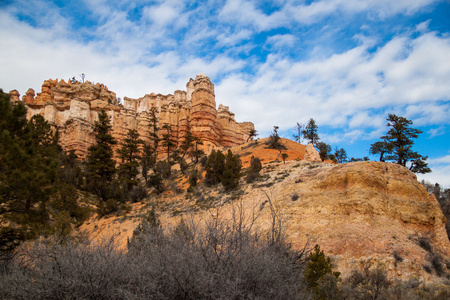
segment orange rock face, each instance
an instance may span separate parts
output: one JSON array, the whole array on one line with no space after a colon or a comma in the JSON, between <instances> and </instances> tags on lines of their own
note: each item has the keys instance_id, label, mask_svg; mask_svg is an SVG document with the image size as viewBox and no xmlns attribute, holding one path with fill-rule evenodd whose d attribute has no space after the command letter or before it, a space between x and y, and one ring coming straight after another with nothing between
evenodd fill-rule
<instances>
[{"instance_id":1,"label":"orange rock face","mask_svg":"<svg viewBox=\"0 0 450 300\"><path fill-rule=\"evenodd\" d=\"M19 92L17 90L13 90L9 92L10 96L11 96L11 100L17 102L15 101L20 101L20 97L19 99L20 95Z\"/></svg>"},{"instance_id":2,"label":"orange rock face","mask_svg":"<svg viewBox=\"0 0 450 300\"><path fill-rule=\"evenodd\" d=\"M174 94L164 95L152 93L138 99L124 97L124 104L119 104L116 98L116 94L102 84L82 83L74 83L49 79L44 82L40 93L36 95L33 89L29 89L22 100L28 107L28 119L37 114L43 115L49 123L59 129L62 147L67 151L74 150L77 155L82 158L86 157L88 147L94 143L94 136L93 132L94 124L98 119L98 113L104 109L110 117L113 128L112 134L119 142L118 147L130 129L136 129L144 141L150 141L149 112L152 107L156 108L160 131L160 137L167 132L161 128L166 124L170 125L171 137L176 147L181 145L189 128L193 135L201 138L204 143L204 148L208 150L217 147L229 147L239 145L246 141L250 130L255 128L251 122L238 123L228 108L221 105L216 109L214 85L207 76L200 74L194 79L190 79L186 86L186 91L176 90ZM10 91L12 99L19 99L20 94L16 91Z\"/></svg>"},{"instance_id":3,"label":"orange rock face","mask_svg":"<svg viewBox=\"0 0 450 300\"><path fill-rule=\"evenodd\" d=\"M241 183L241 188L244 192L238 201L224 201L208 210L196 210L192 209L195 202L186 201L184 194L167 195L164 201L172 204L177 203L176 208L184 220L193 220L194 225L218 217L231 220L238 209L248 220L255 218L254 228L259 228L260 232L270 229L275 211L289 241L295 249L312 248L318 243L327 256L331 257L335 270L342 273L341 278L347 278L353 270L360 270L369 265L375 266L379 265L388 271L389 278L407 281L411 278L416 278L421 282L442 280L434 272L430 274L423 267L430 264L430 251L423 248L419 242L419 238L426 238L433 252L440 255L444 262L450 258L450 243L445 228L446 220L434 195L428 194L425 187L417 181L415 174L402 166L393 163L371 162L357 162L342 164L334 164L305 161L302 157L306 154L305 146L284 140L289 156L296 159L284 163L273 161L278 151L271 149L264 149L264 139L232 148L233 153L240 153L246 167L250 156L259 157L265 166L261 172L263 180L258 185ZM135 203L128 220L116 222L94 217L81 227L93 240L114 234L119 244L126 248L127 240L131 237L133 230L139 223L145 211L145 204ZM174 216L172 209L164 210L159 213L163 226L172 227L181 220L179 215ZM219 198L220 189L203 191L205 197ZM270 197L273 208L269 205L267 197Z\"/></svg>"}]
</instances>

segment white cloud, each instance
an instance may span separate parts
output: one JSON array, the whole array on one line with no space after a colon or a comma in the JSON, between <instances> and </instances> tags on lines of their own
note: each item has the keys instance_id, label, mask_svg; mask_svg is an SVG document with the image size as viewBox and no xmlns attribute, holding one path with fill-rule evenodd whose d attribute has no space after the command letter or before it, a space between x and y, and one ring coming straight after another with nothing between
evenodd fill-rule
<instances>
[{"instance_id":1,"label":"white cloud","mask_svg":"<svg viewBox=\"0 0 450 300\"><path fill-rule=\"evenodd\" d=\"M218 85L219 95L230 102L230 106L238 110L238 115L244 115L245 119L258 120L256 125L260 130L269 131L274 123L283 128L291 128L297 122L313 117L319 124L334 126L350 126L350 128L376 128L383 126L386 115L385 109L378 111L381 108L391 107L391 109L401 110L416 121L419 126L447 122L449 111L449 105L438 100L450 100L450 56L450 38L440 37L434 33L428 33L415 39L408 37L395 38L380 48L373 54L369 52L367 45L362 45L340 54L336 54L324 59L297 62L277 54L269 55L266 62L260 65L254 76L245 78L245 83L239 83L241 99L235 100L236 91L229 83L243 80L239 75L231 75ZM248 105L241 104L242 100L253 105L251 110L245 110ZM428 88L429 82L433 82L433 89ZM375 109L379 112L369 112Z\"/></svg>"},{"instance_id":2,"label":"white cloud","mask_svg":"<svg viewBox=\"0 0 450 300\"><path fill-rule=\"evenodd\" d=\"M276 11L270 14L265 14L262 10L257 8L257 4L255 1L241 0L226 0L225 4L222 8L219 14L219 18L223 21L230 22L237 22L241 25L253 28L257 31L267 30L278 27L286 23L285 13L281 11Z\"/></svg>"},{"instance_id":3,"label":"white cloud","mask_svg":"<svg viewBox=\"0 0 450 300\"><path fill-rule=\"evenodd\" d=\"M252 36L252 32L249 30L244 29L235 33L231 33L230 30L226 30L226 32L221 32L223 33L218 34L217 38L219 45L224 46L233 46L242 42L243 41L248 40Z\"/></svg>"},{"instance_id":4,"label":"white cloud","mask_svg":"<svg viewBox=\"0 0 450 300\"><path fill-rule=\"evenodd\" d=\"M418 179L419 181L424 180L434 184L434 183L438 183L444 188L450 188L450 162L447 162L443 164L437 164L437 165L430 163L429 164L430 168L432 169L432 173L422 174L417 174Z\"/></svg>"},{"instance_id":5,"label":"white cloud","mask_svg":"<svg viewBox=\"0 0 450 300\"><path fill-rule=\"evenodd\" d=\"M295 15L318 22L322 16L339 13L354 13L369 11L378 17L399 13L411 13L429 5L431 1L354 1L330 0L316 1L309 5L299 5L292 1L277 1L278 8L269 14L260 8L257 1L228 0L223 6L212 0L189 11L187 1L160 1L149 7L146 2L115 1L85 1L100 25L88 29L88 35L94 37L90 42L80 42L76 32L72 32L55 7L46 5L47 11L38 15L50 14L54 20L61 20L62 26L42 29L26 25L5 12L0 12L0 38L9 42L0 44L0 65L10 72L0 75L4 90L16 88L23 94L29 86L39 90L44 79L57 76L65 79L84 72L90 80L104 82L120 96L138 97L150 92L170 93L185 86L186 81L200 72L221 80L215 82L217 101L229 105L239 119L254 121L259 131L270 131L275 124L284 129L292 128L296 122L304 122L313 116L319 124L345 128L336 139L370 136L378 127L383 125L387 109L392 108L409 116L419 125L439 124L447 122L450 106L444 102L450 100L450 38L426 30L428 23L416 26L423 33L415 39L407 35L396 36L382 46L378 38L358 34L353 37L360 45L331 55L312 54L306 58L288 57L283 49L292 50L301 37L290 33L271 35L266 40L267 49L273 50L265 60L252 56L241 59L240 54L254 51L255 32L285 26L289 28ZM143 5L141 20L129 20L127 12L138 4Z\"/></svg>"},{"instance_id":6,"label":"white cloud","mask_svg":"<svg viewBox=\"0 0 450 300\"><path fill-rule=\"evenodd\" d=\"M433 0L418 0L414 1L406 0L399 0L395 1L387 0L368 0L364 1L356 0L323 0L321 1L315 1L308 5L301 4L297 5L289 3L288 5L290 13L298 22L307 24L316 23L320 21L327 16L338 13L353 14L364 12L368 13L370 17L383 19L389 16L400 14L412 14L434 2Z\"/></svg>"},{"instance_id":7,"label":"white cloud","mask_svg":"<svg viewBox=\"0 0 450 300\"><path fill-rule=\"evenodd\" d=\"M449 164L450 166L450 155L446 155L446 156L430 159L428 159L428 162L431 166L431 164L435 165L440 164Z\"/></svg>"},{"instance_id":8,"label":"white cloud","mask_svg":"<svg viewBox=\"0 0 450 300\"><path fill-rule=\"evenodd\" d=\"M294 35L290 34L276 34L278 35L271 36L268 38L266 44L270 45L269 46L269 49L276 50L283 50L286 48L290 48L295 45L296 38Z\"/></svg>"},{"instance_id":9,"label":"white cloud","mask_svg":"<svg viewBox=\"0 0 450 300\"><path fill-rule=\"evenodd\" d=\"M440 126L437 128L433 128L427 131L428 138L431 138L445 134L447 131L447 130L444 126Z\"/></svg>"}]
</instances>

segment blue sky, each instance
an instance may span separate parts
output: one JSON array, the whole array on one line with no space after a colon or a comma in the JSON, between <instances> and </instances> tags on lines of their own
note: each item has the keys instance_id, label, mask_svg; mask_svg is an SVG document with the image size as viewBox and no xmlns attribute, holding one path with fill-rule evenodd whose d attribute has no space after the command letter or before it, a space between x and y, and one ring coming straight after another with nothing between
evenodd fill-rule
<instances>
[{"instance_id":1,"label":"blue sky","mask_svg":"<svg viewBox=\"0 0 450 300\"><path fill-rule=\"evenodd\" d=\"M104 83L120 97L126 96L136 98L152 92L168 94L178 89L185 89L185 83L199 73L206 73L215 84L217 102L230 106L238 121L253 121L261 137L268 136L274 125L279 126L282 135L291 139L295 123L305 123L310 118L315 118L321 139L334 147L345 148L350 158L367 156L370 145L386 132L386 119L389 112L409 118L424 132L416 142L415 149L428 157L433 173L419 178L450 185L450 0L319 0L315 1L293 0L255 1L251 0L163 1L134 1L98 0L82 1L2 0L0 6L0 87L7 91L17 89L23 95L30 86L38 92L44 79L67 79L85 72L87 80Z\"/></svg>"}]
</instances>

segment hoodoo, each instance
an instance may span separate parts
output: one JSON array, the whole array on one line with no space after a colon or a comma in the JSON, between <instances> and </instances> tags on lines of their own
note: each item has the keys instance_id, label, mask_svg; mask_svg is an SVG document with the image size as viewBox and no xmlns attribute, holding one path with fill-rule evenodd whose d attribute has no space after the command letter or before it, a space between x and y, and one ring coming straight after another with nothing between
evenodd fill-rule
<instances>
[{"instance_id":1,"label":"hoodoo","mask_svg":"<svg viewBox=\"0 0 450 300\"><path fill-rule=\"evenodd\" d=\"M43 82L41 93L35 94L34 90L29 89L22 99L28 108L28 119L37 114L42 115L48 122L59 130L61 146L67 151L72 150L81 158L86 158L87 150L94 142L93 124L98 118L98 112L105 110L110 117L113 129L112 134L120 143L131 128L138 131L142 139L146 141L150 140L150 109L156 108L161 137L166 131L161 128L165 125L170 125L171 138L176 147L182 143L189 129L194 136L201 138L204 143L203 147L209 149L215 147L230 147L242 144L247 140L250 131L255 126L250 122L237 123L234 115L227 106L220 105L216 109L214 86L209 77L203 74L198 74L195 79L190 79L186 86L186 91L176 90L174 94L164 95L152 93L137 99L125 97L123 104L119 104L115 93L111 91L103 84L94 84L88 81L84 83L50 79ZM15 101L19 101L20 94L15 89L9 93Z\"/></svg>"}]
</instances>

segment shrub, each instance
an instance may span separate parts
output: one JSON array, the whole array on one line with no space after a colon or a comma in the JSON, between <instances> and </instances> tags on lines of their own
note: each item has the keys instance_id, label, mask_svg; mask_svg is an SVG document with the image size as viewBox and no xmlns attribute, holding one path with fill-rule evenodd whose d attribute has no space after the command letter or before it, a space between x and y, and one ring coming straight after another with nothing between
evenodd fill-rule
<instances>
[{"instance_id":1,"label":"shrub","mask_svg":"<svg viewBox=\"0 0 450 300\"><path fill-rule=\"evenodd\" d=\"M440 276L444 275L445 271L444 270L444 265L442 256L439 253L433 252L427 254L426 258L431 264L437 275Z\"/></svg>"},{"instance_id":2,"label":"shrub","mask_svg":"<svg viewBox=\"0 0 450 300\"><path fill-rule=\"evenodd\" d=\"M418 245L425 250L429 252L432 252L432 249L430 237L427 235L423 234L417 237L417 239Z\"/></svg>"},{"instance_id":3,"label":"shrub","mask_svg":"<svg viewBox=\"0 0 450 300\"><path fill-rule=\"evenodd\" d=\"M171 166L169 162L165 161L160 161L156 163L155 169L155 173L161 174L162 178L164 178L166 179L170 177L171 173Z\"/></svg>"},{"instance_id":4,"label":"shrub","mask_svg":"<svg viewBox=\"0 0 450 300\"><path fill-rule=\"evenodd\" d=\"M158 193L162 193L164 191L165 187L164 187L162 175L159 173L155 173L151 175L150 175L148 180L147 185L155 188L155 189Z\"/></svg>"},{"instance_id":5,"label":"shrub","mask_svg":"<svg viewBox=\"0 0 450 300\"><path fill-rule=\"evenodd\" d=\"M297 201L299 199L299 195L296 193L292 195L291 200L293 201Z\"/></svg>"},{"instance_id":6,"label":"shrub","mask_svg":"<svg viewBox=\"0 0 450 300\"><path fill-rule=\"evenodd\" d=\"M205 170L206 168L208 157L206 155L203 155L200 159L199 161L201 165Z\"/></svg>"},{"instance_id":7,"label":"shrub","mask_svg":"<svg viewBox=\"0 0 450 300\"><path fill-rule=\"evenodd\" d=\"M256 157L252 156L250 162L250 166L247 171L247 175L245 179L247 183L251 183L259 177L259 174L262 168L262 165L260 159Z\"/></svg>"},{"instance_id":8,"label":"shrub","mask_svg":"<svg viewBox=\"0 0 450 300\"><path fill-rule=\"evenodd\" d=\"M402 262L403 261L403 257L395 250L393 252L393 256L395 260L395 265L396 267L398 262Z\"/></svg>"},{"instance_id":9,"label":"shrub","mask_svg":"<svg viewBox=\"0 0 450 300\"><path fill-rule=\"evenodd\" d=\"M189 176L189 178L190 190L192 190L197 186L199 178L199 173L197 169L194 169Z\"/></svg>"},{"instance_id":10,"label":"shrub","mask_svg":"<svg viewBox=\"0 0 450 300\"><path fill-rule=\"evenodd\" d=\"M132 190L130 192L130 198L133 203L141 201L147 197L147 191L144 186L138 185L136 186L134 186Z\"/></svg>"},{"instance_id":11,"label":"shrub","mask_svg":"<svg viewBox=\"0 0 450 300\"><path fill-rule=\"evenodd\" d=\"M346 295L350 298L363 299L386 299L387 297L386 293L391 283L388 279L386 270L380 266L370 269L369 265L364 268L363 272L357 271L359 270L354 270L348 280L353 290L349 291L350 295Z\"/></svg>"},{"instance_id":12,"label":"shrub","mask_svg":"<svg viewBox=\"0 0 450 300\"><path fill-rule=\"evenodd\" d=\"M100 217L110 214L119 210L119 205L116 199L109 199L105 201L99 199L97 211Z\"/></svg>"},{"instance_id":13,"label":"shrub","mask_svg":"<svg viewBox=\"0 0 450 300\"><path fill-rule=\"evenodd\" d=\"M13 259L8 271L0 274L0 293L7 299L198 299L304 299L310 297L301 284L304 257L303 253L291 249L289 244L281 238L274 243L252 225L254 221L245 214L237 211L231 219L209 219L200 224L186 220L174 229L164 231L153 214L153 219L142 223L129 243L129 251L125 252L118 250L112 238L99 245L72 242L62 245L48 241L37 242L30 246L21 249L21 255Z\"/></svg>"}]
</instances>

